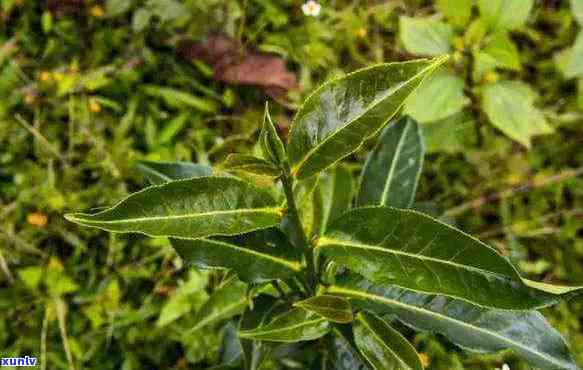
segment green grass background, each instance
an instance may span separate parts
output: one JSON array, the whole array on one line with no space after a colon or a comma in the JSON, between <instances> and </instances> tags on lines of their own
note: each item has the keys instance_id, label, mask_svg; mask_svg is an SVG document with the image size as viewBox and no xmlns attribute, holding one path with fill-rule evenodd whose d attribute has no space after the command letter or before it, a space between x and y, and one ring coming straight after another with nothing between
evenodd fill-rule
<instances>
[{"instance_id":1,"label":"green grass background","mask_svg":"<svg viewBox=\"0 0 583 370\"><path fill-rule=\"evenodd\" d=\"M217 283L216 275L185 268L166 241L133 235L114 235L69 224L61 217L65 212L108 205L144 184L133 165L134 160L187 160L215 164L232 151L252 151L265 100L271 100L260 88L216 82L208 65L183 59L177 51L181 41L198 41L213 33L223 33L244 43L247 47L281 56L298 78L299 90L291 92L287 106L272 102L275 115L284 131L302 97L325 79L374 63L418 57L403 45L398 17L433 18L450 23L442 8L430 1L322 1L322 13L316 19L305 16L296 0L111 0L1 0L0 13L0 356L36 355L46 369L199 369L217 362L222 325L214 325L189 334L197 312ZM418 200L432 202L451 214L460 227L493 245L514 261L528 278L566 284L583 284L583 178L572 171L583 167L583 107L578 77L566 78L561 71L560 53L570 52L579 30L575 10L568 1L537 0L525 23L510 33L522 60L520 69L494 68L463 88L470 98L465 107L475 115L475 127L446 130L445 137L457 139L434 150L426 159ZM494 128L480 108L480 95L471 91L494 80L523 81L539 94L534 103L556 132L535 138L529 151ZM430 369L492 369L506 362L514 369L530 369L511 353L482 356L462 353L442 338L424 334L415 337L416 348L427 355ZM544 311L546 316L571 344L577 362L583 366L583 333L581 326L582 300L573 300ZM451 66L466 82L471 71L471 44L463 39L468 27L456 27ZM487 199L483 206L458 212L455 207L475 199ZM365 149L349 158L356 172L365 155ZM526 184L525 192L507 191ZM501 200L491 196L503 191ZM161 94L160 87L173 89Z\"/></svg>"}]
</instances>

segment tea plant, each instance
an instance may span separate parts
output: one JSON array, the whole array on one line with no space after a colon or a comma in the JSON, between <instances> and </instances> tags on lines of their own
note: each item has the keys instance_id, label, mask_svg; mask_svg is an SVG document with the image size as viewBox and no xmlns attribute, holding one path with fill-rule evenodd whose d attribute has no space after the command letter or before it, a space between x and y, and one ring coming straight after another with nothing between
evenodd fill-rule
<instances>
[{"instance_id":1,"label":"tea plant","mask_svg":"<svg viewBox=\"0 0 583 370\"><path fill-rule=\"evenodd\" d=\"M201 268L229 270L224 283L198 312L200 324L229 319L245 308L236 328L230 324L225 329L221 368L257 369L267 362L305 368L364 369L423 369L422 361L406 338L409 329L441 333L466 350L485 352L511 349L534 366L545 369L577 369L565 342L537 310L579 293L582 288L554 286L524 279L506 259L489 246L443 222L411 209L423 162L424 146L419 126L409 117L391 120L424 79L447 59L441 57L377 65L325 83L306 99L293 120L287 146L283 144L266 107L259 143L264 157L233 154L215 170L201 164L141 162L139 166L154 185L133 194L108 209L95 213L78 213L66 215L69 221L118 233L140 233L155 237L169 237L177 253L187 262ZM350 174L338 162L354 152L386 126L363 168L358 193L353 203ZM281 186L262 189L265 179L276 179Z\"/></svg>"}]
</instances>

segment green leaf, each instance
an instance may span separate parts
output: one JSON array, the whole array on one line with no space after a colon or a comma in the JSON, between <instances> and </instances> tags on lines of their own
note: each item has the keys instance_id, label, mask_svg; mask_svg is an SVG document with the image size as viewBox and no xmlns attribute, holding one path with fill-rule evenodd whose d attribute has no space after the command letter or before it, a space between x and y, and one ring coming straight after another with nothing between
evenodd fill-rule
<instances>
[{"instance_id":1,"label":"green leaf","mask_svg":"<svg viewBox=\"0 0 583 370\"><path fill-rule=\"evenodd\" d=\"M409 115L418 122L423 123L430 122L445 118L462 110L468 101L464 94L464 81L460 78L447 71L439 71L428 78L419 89L408 98L405 104L404 113Z\"/></svg>"},{"instance_id":2,"label":"green leaf","mask_svg":"<svg viewBox=\"0 0 583 370\"><path fill-rule=\"evenodd\" d=\"M430 60L417 60L408 62L383 64L359 70L344 77L327 82L308 97L297 113L292 123L288 152L293 174L300 179L309 177L327 168L358 149L366 139L374 135L385 126L401 107L404 101L434 69L446 61L448 57L440 57Z\"/></svg>"},{"instance_id":3,"label":"green leaf","mask_svg":"<svg viewBox=\"0 0 583 370\"><path fill-rule=\"evenodd\" d=\"M179 286L165 303L161 310L155 326L161 327L165 326L186 314L197 309L208 297L204 289L204 288L207 283L207 276L194 270L189 270L188 279Z\"/></svg>"},{"instance_id":4,"label":"green leaf","mask_svg":"<svg viewBox=\"0 0 583 370\"><path fill-rule=\"evenodd\" d=\"M422 130L426 147L428 153L440 152L451 153L463 152L470 145L474 144L477 140L475 122L473 115L467 111L462 111L458 113L440 120L424 124Z\"/></svg>"},{"instance_id":5,"label":"green leaf","mask_svg":"<svg viewBox=\"0 0 583 370\"><path fill-rule=\"evenodd\" d=\"M412 54L434 56L449 53L451 49L451 45L454 35L451 26L442 22L427 18L413 18L402 15L399 19L400 38L406 50Z\"/></svg>"},{"instance_id":6,"label":"green leaf","mask_svg":"<svg viewBox=\"0 0 583 370\"><path fill-rule=\"evenodd\" d=\"M127 12L130 8L132 4L132 0L107 0L105 7L107 17L115 17L123 14Z\"/></svg>"},{"instance_id":7,"label":"green leaf","mask_svg":"<svg viewBox=\"0 0 583 370\"><path fill-rule=\"evenodd\" d=\"M323 233L328 224L337 218L345 211L350 208L353 194L353 185L352 176L349 170L344 166L337 166L328 170L321 175L319 180L317 189L320 197L320 203L318 212L321 219L319 222L320 228L319 234Z\"/></svg>"},{"instance_id":8,"label":"green leaf","mask_svg":"<svg viewBox=\"0 0 583 370\"><path fill-rule=\"evenodd\" d=\"M281 217L281 209L274 206L274 199L247 183L234 178L218 177L201 177L192 179L174 181L165 184L149 187L129 196L110 208L95 214L79 213L65 215L67 220L86 226L94 227L113 232L136 232L151 236L170 236L190 238L199 238L215 235L234 235L270 227L279 224Z\"/></svg>"},{"instance_id":9,"label":"green leaf","mask_svg":"<svg viewBox=\"0 0 583 370\"><path fill-rule=\"evenodd\" d=\"M230 154L225 161L221 164L221 168L229 172L237 173L241 172L259 176L276 177L281 174L281 170L276 167L271 163L263 159L249 155L235 154Z\"/></svg>"},{"instance_id":10,"label":"green leaf","mask_svg":"<svg viewBox=\"0 0 583 370\"><path fill-rule=\"evenodd\" d=\"M232 237L218 237L211 239L172 239L172 245L177 252L186 262L201 268L224 268L233 269L243 281L257 283L280 278L288 278L302 269L299 257L282 232L274 228L257 231Z\"/></svg>"},{"instance_id":11,"label":"green leaf","mask_svg":"<svg viewBox=\"0 0 583 370\"><path fill-rule=\"evenodd\" d=\"M403 117L386 128L380 137L378 143L368 157L362 172L360 189L357 201L358 206L371 205L379 205L392 206L400 208L408 208L413 204L419 178L421 174L425 149L419 126L414 120L408 117Z\"/></svg>"},{"instance_id":12,"label":"green leaf","mask_svg":"<svg viewBox=\"0 0 583 370\"><path fill-rule=\"evenodd\" d=\"M499 32L491 37L483 49L477 49L473 52L474 60L474 80L480 80L485 72L498 68L519 71L521 67L520 55L516 46L509 36L507 32Z\"/></svg>"},{"instance_id":13,"label":"green leaf","mask_svg":"<svg viewBox=\"0 0 583 370\"><path fill-rule=\"evenodd\" d=\"M201 98L185 92L169 88L153 85L144 85L143 89L147 95L163 99L169 106L179 108L190 107L202 112L213 113L217 111L217 104L212 100Z\"/></svg>"},{"instance_id":14,"label":"green leaf","mask_svg":"<svg viewBox=\"0 0 583 370\"><path fill-rule=\"evenodd\" d=\"M340 330L344 327L334 327L331 331L330 335L326 336L326 345L328 350L327 365L326 369L341 370L367 370L369 369L364 360L354 346L352 335L350 328L351 327L345 328L349 330Z\"/></svg>"},{"instance_id":15,"label":"green leaf","mask_svg":"<svg viewBox=\"0 0 583 370\"><path fill-rule=\"evenodd\" d=\"M155 185L159 185L170 181L190 178L211 176L213 171L210 166L188 162L158 162L142 160L137 162L137 169L147 178L149 182Z\"/></svg>"},{"instance_id":16,"label":"green leaf","mask_svg":"<svg viewBox=\"0 0 583 370\"><path fill-rule=\"evenodd\" d=\"M265 158L269 159L273 164L280 165L284 163L286 156L284 145L279 136L270 114L268 105L266 102L263 124L259 137L259 141Z\"/></svg>"},{"instance_id":17,"label":"green leaf","mask_svg":"<svg viewBox=\"0 0 583 370\"><path fill-rule=\"evenodd\" d=\"M469 21L471 17L472 5L472 1L464 0L437 0L436 4L438 8L450 21L454 25L462 27L466 25Z\"/></svg>"},{"instance_id":18,"label":"green leaf","mask_svg":"<svg viewBox=\"0 0 583 370\"><path fill-rule=\"evenodd\" d=\"M382 319L372 314L365 312L361 312L357 314L354 326L354 334L356 345L362 354L373 368L379 370L393 369L424 370L419 357L413 346L397 331L390 326Z\"/></svg>"},{"instance_id":19,"label":"green leaf","mask_svg":"<svg viewBox=\"0 0 583 370\"><path fill-rule=\"evenodd\" d=\"M572 48L564 50L559 53L555 56L555 61L563 74L567 78L571 78L583 76L583 32L579 32Z\"/></svg>"},{"instance_id":20,"label":"green leaf","mask_svg":"<svg viewBox=\"0 0 583 370\"><path fill-rule=\"evenodd\" d=\"M576 21L581 25L583 25L583 3L579 0L570 0L571 10Z\"/></svg>"},{"instance_id":21,"label":"green leaf","mask_svg":"<svg viewBox=\"0 0 583 370\"><path fill-rule=\"evenodd\" d=\"M534 4L534 0L507 1L509 0L476 0L482 17L489 26L491 30L499 31L500 30L513 30L523 25L526 21Z\"/></svg>"},{"instance_id":22,"label":"green leaf","mask_svg":"<svg viewBox=\"0 0 583 370\"><path fill-rule=\"evenodd\" d=\"M319 315L301 308L294 308L274 317L270 320L258 327L250 330L239 330L239 337L249 339L262 341L285 342L292 342L305 341L317 339L323 336L329 331L330 327L328 321Z\"/></svg>"},{"instance_id":23,"label":"green leaf","mask_svg":"<svg viewBox=\"0 0 583 370\"><path fill-rule=\"evenodd\" d=\"M235 277L232 277L216 290L212 294L210 297L197 312L196 317L196 323L192 328L187 331L191 332L196 331L204 327L221 321L230 318L243 312L248 303L247 294L247 285Z\"/></svg>"},{"instance_id":24,"label":"green leaf","mask_svg":"<svg viewBox=\"0 0 583 370\"><path fill-rule=\"evenodd\" d=\"M539 287L528 281L522 279L516 270L508 261L489 246L455 228L415 211L381 207L368 207L353 210L344 214L329 227L326 234L317 241L316 251L343 265L376 283L391 284L421 292L446 295L487 307L522 310L538 308L556 303L561 297L579 293L581 288L557 287L555 291L548 290L549 286Z\"/></svg>"},{"instance_id":25,"label":"green leaf","mask_svg":"<svg viewBox=\"0 0 583 370\"><path fill-rule=\"evenodd\" d=\"M483 94L482 107L484 111L487 115L491 123L509 137L529 148L531 144L531 138L534 136L552 133L553 129L548 125L543 113L534 106L535 94L528 85L517 81L503 81L484 86L482 93Z\"/></svg>"},{"instance_id":26,"label":"green leaf","mask_svg":"<svg viewBox=\"0 0 583 370\"><path fill-rule=\"evenodd\" d=\"M354 306L374 312L380 315L392 315L415 330L441 333L464 349L483 353L512 349L535 367L547 369L578 369L570 355L568 346L560 334L549 325L541 314L535 311L521 312L480 308L462 301L442 296L422 294L392 286L379 285L373 284L355 274L338 279L337 284L328 289L328 293L335 294L348 298Z\"/></svg>"},{"instance_id":27,"label":"green leaf","mask_svg":"<svg viewBox=\"0 0 583 370\"><path fill-rule=\"evenodd\" d=\"M344 323L350 323L353 319L352 310L350 304L347 300L336 296L326 295L319 295L294 303L294 307L299 307L316 313L331 322Z\"/></svg>"}]
</instances>

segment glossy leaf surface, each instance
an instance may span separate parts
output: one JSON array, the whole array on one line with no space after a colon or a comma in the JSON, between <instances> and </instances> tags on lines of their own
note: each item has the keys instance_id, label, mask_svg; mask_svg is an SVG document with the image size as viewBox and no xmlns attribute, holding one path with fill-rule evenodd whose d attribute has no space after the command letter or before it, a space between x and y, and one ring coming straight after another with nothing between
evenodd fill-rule
<instances>
[{"instance_id":1,"label":"glossy leaf surface","mask_svg":"<svg viewBox=\"0 0 583 370\"><path fill-rule=\"evenodd\" d=\"M295 253L295 249L290 245L283 233L276 229L267 229L231 237L224 237L193 239L172 239L172 245L180 256L187 262L201 268L226 268L233 269L243 281L256 283L281 278L288 278L302 269L299 257Z\"/></svg>"},{"instance_id":2,"label":"glossy leaf surface","mask_svg":"<svg viewBox=\"0 0 583 370\"><path fill-rule=\"evenodd\" d=\"M318 213L321 219L319 222L320 228L320 234L324 232L328 224L337 218L345 211L350 208L353 195L353 182L351 173L343 166L337 166L330 169L321 175L318 185L318 191L320 199L319 209Z\"/></svg>"},{"instance_id":3,"label":"glossy leaf surface","mask_svg":"<svg viewBox=\"0 0 583 370\"><path fill-rule=\"evenodd\" d=\"M542 288L522 279L512 265L489 246L455 228L415 211L403 210L385 207L369 207L356 209L346 213L332 224L325 235L317 241L317 251L376 283L392 284L421 292L441 294L459 298L479 305L498 308L523 310L543 307L556 303L561 296L578 293L581 288L553 287L551 292L546 285Z\"/></svg>"},{"instance_id":4,"label":"glossy leaf surface","mask_svg":"<svg viewBox=\"0 0 583 370\"><path fill-rule=\"evenodd\" d=\"M196 317L196 324L188 331L196 331L208 325L214 324L243 312L248 303L247 294L247 285L235 277L232 277L213 292L209 299L205 303L197 312Z\"/></svg>"},{"instance_id":5,"label":"glossy leaf surface","mask_svg":"<svg viewBox=\"0 0 583 370\"><path fill-rule=\"evenodd\" d=\"M274 164L280 165L284 162L286 155L284 145L279 136L270 114L268 106L266 103L263 123L259 138L259 142L263 152L264 156Z\"/></svg>"},{"instance_id":6,"label":"glossy leaf surface","mask_svg":"<svg viewBox=\"0 0 583 370\"><path fill-rule=\"evenodd\" d=\"M263 176L275 177L280 175L281 171L269 162L263 159L249 155L236 154L232 154L227 157L227 159L222 163L221 168L227 171L236 173L240 171L256 175Z\"/></svg>"},{"instance_id":7,"label":"glossy leaf surface","mask_svg":"<svg viewBox=\"0 0 583 370\"><path fill-rule=\"evenodd\" d=\"M322 337L329 331L330 325L327 320L319 315L301 308L294 308L272 318L269 322L268 322L254 329L248 330L239 330L239 337L249 339L262 341L285 342L294 342L312 340Z\"/></svg>"},{"instance_id":8,"label":"glossy leaf surface","mask_svg":"<svg viewBox=\"0 0 583 370\"><path fill-rule=\"evenodd\" d=\"M110 208L95 214L74 213L66 216L69 221L114 232L135 232L153 236L169 236L199 238L214 235L232 235L275 226L280 222L281 210L275 206L272 198L255 187L234 178L218 177L203 177L171 182L161 185L149 187L131 195Z\"/></svg>"},{"instance_id":9,"label":"glossy leaf surface","mask_svg":"<svg viewBox=\"0 0 583 370\"><path fill-rule=\"evenodd\" d=\"M373 284L359 276L352 274L341 279L327 291L331 293L338 294L349 299L354 306L375 312L380 315L392 315L415 330L428 331L442 334L464 349L479 352L496 352L510 348L534 366L545 369L578 369L570 355L567 344L556 330L551 327L540 313L536 312L496 310L477 307L463 301L443 296L422 294L392 286Z\"/></svg>"},{"instance_id":10,"label":"glossy leaf surface","mask_svg":"<svg viewBox=\"0 0 583 370\"><path fill-rule=\"evenodd\" d=\"M382 205L403 208L408 208L413 203L419 178L421 174L425 149L421 132L417 123L409 117L403 117L386 128L380 137L378 143L368 157L363 169L358 200L358 205Z\"/></svg>"},{"instance_id":11,"label":"glossy leaf surface","mask_svg":"<svg viewBox=\"0 0 583 370\"><path fill-rule=\"evenodd\" d=\"M314 312L332 322L345 323L350 323L353 319L352 309L350 304L347 300L337 296L325 295L318 295L295 303L294 306L302 308L306 310Z\"/></svg>"},{"instance_id":12,"label":"glossy leaf surface","mask_svg":"<svg viewBox=\"0 0 583 370\"><path fill-rule=\"evenodd\" d=\"M211 176L213 172L210 166L188 162L158 162L141 160L137 162L137 169L154 185L158 185L175 180L199 177Z\"/></svg>"},{"instance_id":13,"label":"glossy leaf surface","mask_svg":"<svg viewBox=\"0 0 583 370\"><path fill-rule=\"evenodd\" d=\"M361 355L355 347L352 339L347 338L346 331L350 330L350 328L346 328L349 330L340 330L345 328L334 327L326 338L326 346L328 350L327 365L326 369L341 370L366 370L370 369Z\"/></svg>"},{"instance_id":14,"label":"glossy leaf surface","mask_svg":"<svg viewBox=\"0 0 583 370\"><path fill-rule=\"evenodd\" d=\"M405 100L435 68L444 63L447 57L439 57L432 60L419 60L401 63L392 63L379 65L357 71L324 84L308 97L297 113L292 123L288 148L288 153L293 174L300 179L309 177L325 169L356 150L365 140L378 132L399 110Z\"/></svg>"},{"instance_id":15,"label":"glossy leaf surface","mask_svg":"<svg viewBox=\"0 0 583 370\"><path fill-rule=\"evenodd\" d=\"M423 370L419 357L413 346L397 331L388 325L384 320L377 316L363 311L357 314L354 326L354 336L356 344L363 356L374 369L381 370Z\"/></svg>"}]
</instances>

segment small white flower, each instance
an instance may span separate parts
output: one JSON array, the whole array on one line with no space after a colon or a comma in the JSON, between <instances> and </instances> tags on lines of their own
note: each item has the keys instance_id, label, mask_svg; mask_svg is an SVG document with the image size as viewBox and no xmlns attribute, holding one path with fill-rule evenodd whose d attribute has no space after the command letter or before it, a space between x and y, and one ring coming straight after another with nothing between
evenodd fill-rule
<instances>
[{"instance_id":1,"label":"small white flower","mask_svg":"<svg viewBox=\"0 0 583 370\"><path fill-rule=\"evenodd\" d=\"M506 364L503 364L502 368L498 368L495 370L511 370L509 365L505 363Z\"/></svg>"},{"instance_id":2,"label":"small white flower","mask_svg":"<svg viewBox=\"0 0 583 370\"><path fill-rule=\"evenodd\" d=\"M316 17L320 14L321 9L321 5L315 1L314 0L310 0L308 1L302 5L302 9L303 13L307 16L311 16Z\"/></svg>"}]
</instances>

